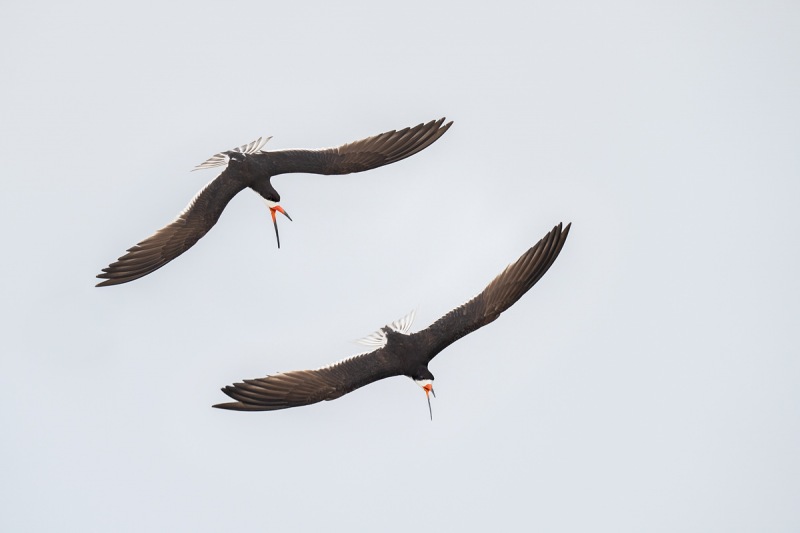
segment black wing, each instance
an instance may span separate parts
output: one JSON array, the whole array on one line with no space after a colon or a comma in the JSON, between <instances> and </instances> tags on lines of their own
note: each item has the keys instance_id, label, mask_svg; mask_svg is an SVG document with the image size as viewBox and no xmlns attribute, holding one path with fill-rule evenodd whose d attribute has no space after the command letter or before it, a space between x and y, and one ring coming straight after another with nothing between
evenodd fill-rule
<instances>
[{"instance_id":1,"label":"black wing","mask_svg":"<svg viewBox=\"0 0 800 533\"><path fill-rule=\"evenodd\" d=\"M243 187L239 181L227 179L224 172L198 193L183 212L171 223L143 241L128 249L128 253L104 269L97 277L107 280L97 284L98 287L124 283L140 278L160 268L180 255L190 248L214 226L227 204Z\"/></svg>"},{"instance_id":2,"label":"black wing","mask_svg":"<svg viewBox=\"0 0 800 533\"><path fill-rule=\"evenodd\" d=\"M415 154L424 149L441 137L452 126L452 121L443 125L445 118L401 130L387 132L337 147L315 150L305 150L301 149L270 151L252 156L258 158L268 158L271 176L286 173L344 174L368 170L396 162Z\"/></svg>"},{"instance_id":3,"label":"black wing","mask_svg":"<svg viewBox=\"0 0 800 533\"><path fill-rule=\"evenodd\" d=\"M317 370L305 370L274 374L263 378L251 379L225 387L221 390L236 401L214 405L215 408L244 411L270 411L313 404L325 400L332 400L375 381L401 374L396 361L382 348L371 352L356 356Z\"/></svg>"},{"instance_id":4,"label":"black wing","mask_svg":"<svg viewBox=\"0 0 800 533\"><path fill-rule=\"evenodd\" d=\"M415 334L421 336L424 343L430 348L431 359L442 350L457 340L495 320L498 316L521 298L548 270L559 254L567 238L571 225L570 223L564 229L560 223L550 232L493 280L482 292L465 304L451 311L427 328Z\"/></svg>"}]
</instances>

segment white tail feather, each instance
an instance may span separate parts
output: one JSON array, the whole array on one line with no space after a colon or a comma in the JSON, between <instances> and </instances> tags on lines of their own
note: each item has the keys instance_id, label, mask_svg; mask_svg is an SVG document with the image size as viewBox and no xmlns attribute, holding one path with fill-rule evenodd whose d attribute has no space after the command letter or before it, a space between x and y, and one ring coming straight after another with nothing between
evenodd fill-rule
<instances>
[{"instance_id":1,"label":"white tail feather","mask_svg":"<svg viewBox=\"0 0 800 533\"><path fill-rule=\"evenodd\" d=\"M227 151L233 151L245 154L251 154L259 152L264 145L273 137L269 136L267 137L261 137L251 142L232 149ZM202 163L198 165L192 170L196 170L216 167L228 164L229 158L226 152L221 152L214 155Z\"/></svg>"},{"instance_id":2,"label":"white tail feather","mask_svg":"<svg viewBox=\"0 0 800 533\"><path fill-rule=\"evenodd\" d=\"M394 321L386 326L397 333L408 334L415 318L416 310L413 310L403 317ZM385 346L387 341L386 334L382 328L355 342L363 345L379 347Z\"/></svg>"}]
</instances>

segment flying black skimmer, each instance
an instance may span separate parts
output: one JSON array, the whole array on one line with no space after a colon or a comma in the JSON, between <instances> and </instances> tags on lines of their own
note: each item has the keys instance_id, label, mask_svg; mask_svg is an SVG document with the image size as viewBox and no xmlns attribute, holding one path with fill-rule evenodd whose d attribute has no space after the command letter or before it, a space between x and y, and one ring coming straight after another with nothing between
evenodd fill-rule
<instances>
[{"instance_id":1,"label":"flying black skimmer","mask_svg":"<svg viewBox=\"0 0 800 533\"><path fill-rule=\"evenodd\" d=\"M222 172L199 192L173 222L128 250L126 254L104 269L97 277L104 280L96 286L106 286L124 283L140 278L160 268L190 248L214 226L229 201L247 186L262 196L269 208L280 248L276 211L291 219L279 204L280 196L270 183L273 176L286 173L343 174L365 171L402 160L426 148L442 136L452 126L452 121L445 124L443 119L396 131L391 131L336 147L316 150L296 149L269 151L260 150L271 137L257 139L251 143L214 155L193 170L223 166Z\"/></svg>"},{"instance_id":2,"label":"flying black skimmer","mask_svg":"<svg viewBox=\"0 0 800 533\"><path fill-rule=\"evenodd\" d=\"M325 367L314 370L302 370L276 374L224 387L222 391L236 401L213 405L217 408L244 411L270 411L312 404L325 400L333 400L378 380L401 375L409 376L425 391L430 412L430 396L433 392L433 375L428 368L429 362L444 349L457 340L491 322L523 296L546 272L560 253L570 230L569 223L564 230L561 223L493 280L480 294L448 313L424 330L409 335L413 313L382 328L361 342L378 346L373 351L357 355Z\"/></svg>"}]
</instances>

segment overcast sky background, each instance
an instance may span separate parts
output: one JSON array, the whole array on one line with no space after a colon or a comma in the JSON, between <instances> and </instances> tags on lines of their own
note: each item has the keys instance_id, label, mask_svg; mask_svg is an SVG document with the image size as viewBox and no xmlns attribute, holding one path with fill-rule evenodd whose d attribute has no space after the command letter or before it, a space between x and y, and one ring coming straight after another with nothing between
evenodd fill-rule
<instances>
[{"instance_id":1,"label":"overcast sky background","mask_svg":"<svg viewBox=\"0 0 800 533\"><path fill-rule=\"evenodd\" d=\"M372 2L8 3L0 20L2 274L0 530L7 531L284 531L298 530L635 532L792 531L800 530L800 254L800 6L795 2L409 2L387 4ZM417 308L417 331L472 296L560 221L574 223L568 242L547 275L498 321L454 344L431 363L437 393L430 422L423 392L407 378L386 379L332 402L267 414L211 410L225 384L273 372L318 367L363 350L352 341ZM332 146L445 116L456 123L438 142L408 160L366 173L339 177L287 175L273 181L294 221L280 220L282 248L277 250L268 212L258 195L247 190L233 200L215 228L184 256L144 279L120 287L93 288L100 269L173 218L216 171L187 172L214 153L272 134L268 149Z\"/></svg>"}]
</instances>

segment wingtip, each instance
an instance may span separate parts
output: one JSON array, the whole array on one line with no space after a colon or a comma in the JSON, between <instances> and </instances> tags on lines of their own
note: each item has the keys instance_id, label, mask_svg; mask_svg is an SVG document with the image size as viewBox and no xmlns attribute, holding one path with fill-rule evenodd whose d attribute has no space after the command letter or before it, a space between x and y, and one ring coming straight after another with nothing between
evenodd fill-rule
<instances>
[{"instance_id":1,"label":"wingtip","mask_svg":"<svg viewBox=\"0 0 800 533\"><path fill-rule=\"evenodd\" d=\"M571 222L567 223L566 226L560 221L542 240L547 239L557 243L557 248L556 257L564 245L570 232Z\"/></svg>"},{"instance_id":2,"label":"wingtip","mask_svg":"<svg viewBox=\"0 0 800 533\"><path fill-rule=\"evenodd\" d=\"M94 285L97 287L103 287L124 284L142 277L144 275L135 274L137 275L128 276L120 275L120 273L115 273L110 271L110 267L104 269L103 273L97 275L96 277L104 280Z\"/></svg>"},{"instance_id":3,"label":"wingtip","mask_svg":"<svg viewBox=\"0 0 800 533\"><path fill-rule=\"evenodd\" d=\"M452 125L454 121L445 122L447 118L442 116L441 118L432 120L428 122L418 124L415 128L422 128L440 130L446 130ZM405 129L410 129L409 127Z\"/></svg>"},{"instance_id":4,"label":"wingtip","mask_svg":"<svg viewBox=\"0 0 800 533\"><path fill-rule=\"evenodd\" d=\"M429 125L431 124L435 125L437 129L440 129L445 131L454 123L453 119L445 123L448 117L441 117L440 119L434 120L428 123Z\"/></svg>"},{"instance_id":5,"label":"wingtip","mask_svg":"<svg viewBox=\"0 0 800 533\"><path fill-rule=\"evenodd\" d=\"M241 410L245 405L240 401L236 401L234 402L228 402L220 403L212 405L212 408L227 410ZM239 400L233 396L228 392L231 390L235 390L235 386L231 385L226 385L219 390L231 398L232 399Z\"/></svg>"},{"instance_id":6,"label":"wingtip","mask_svg":"<svg viewBox=\"0 0 800 533\"><path fill-rule=\"evenodd\" d=\"M96 283L95 287L104 287L114 285L115 283L113 279L104 279L103 281ZM105 277L101 274L100 274L95 277L98 278L102 279Z\"/></svg>"},{"instance_id":7,"label":"wingtip","mask_svg":"<svg viewBox=\"0 0 800 533\"><path fill-rule=\"evenodd\" d=\"M272 411L277 409L258 405L247 404L242 402L230 402L226 403L222 403L213 405L210 407L224 410L246 412L251 412Z\"/></svg>"}]
</instances>

